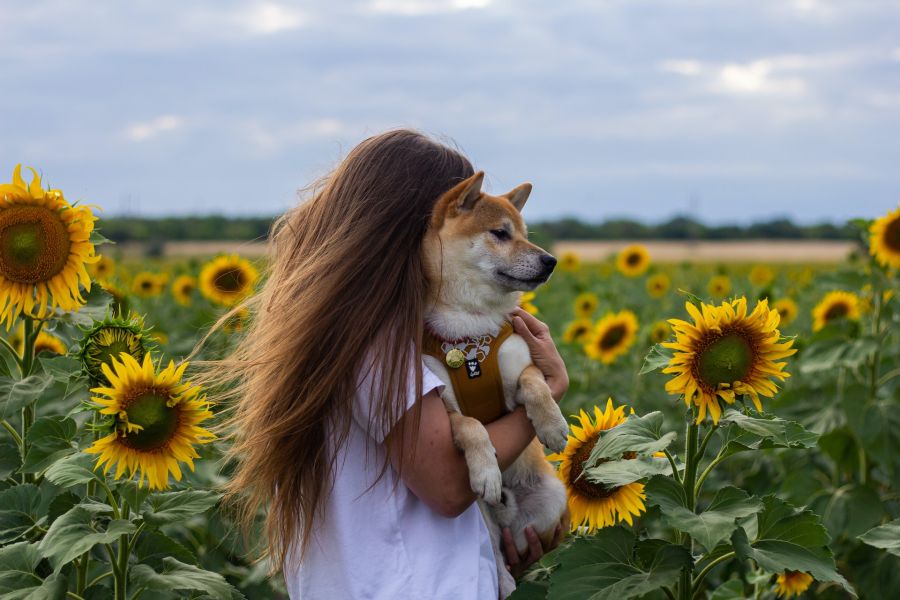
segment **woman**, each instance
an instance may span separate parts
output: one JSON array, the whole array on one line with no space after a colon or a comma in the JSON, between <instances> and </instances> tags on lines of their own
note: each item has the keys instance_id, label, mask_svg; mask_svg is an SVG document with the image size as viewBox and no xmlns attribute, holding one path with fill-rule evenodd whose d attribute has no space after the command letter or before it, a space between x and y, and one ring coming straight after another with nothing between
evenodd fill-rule
<instances>
[{"instance_id":1,"label":"woman","mask_svg":"<svg viewBox=\"0 0 900 600\"><path fill-rule=\"evenodd\" d=\"M218 365L217 380L234 384L228 394L238 400L229 424L234 443L230 453L237 466L227 488L228 498L238 505L241 524L249 526L261 506L268 507L265 528L270 559L283 568L291 598L497 598L497 580L489 536L469 483L466 461L452 441L448 417L439 395L441 383L423 364L420 353L426 285L419 249L433 205L443 192L474 173L471 163L459 153L414 131L396 130L360 142L332 173L313 187L311 198L282 217L274 227L270 272L262 291L250 302L254 323L232 356ZM522 311L513 318L516 331L526 339L558 402L569 386L565 368L545 325ZM501 468L510 465L535 435L521 408L487 425ZM507 565L516 575L545 551L532 531L529 556L519 557L507 542Z\"/></svg>"}]
</instances>

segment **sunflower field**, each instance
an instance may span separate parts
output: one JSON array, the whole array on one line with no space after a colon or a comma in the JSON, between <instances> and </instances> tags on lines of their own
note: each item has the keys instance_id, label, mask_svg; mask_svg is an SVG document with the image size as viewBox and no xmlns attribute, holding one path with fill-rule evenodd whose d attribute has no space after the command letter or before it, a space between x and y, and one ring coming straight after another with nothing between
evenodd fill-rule
<instances>
[{"instance_id":1,"label":"sunflower field","mask_svg":"<svg viewBox=\"0 0 900 600\"><path fill-rule=\"evenodd\" d=\"M523 306L549 324L567 364L572 385L561 405L572 426L566 451L550 457L569 492L571 536L527 572L513 598L585 599L900 598L900 455L900 300L895 296L900 258L900 208L871 222L857 221L861 252L839 266L671 264L637 244L600 263L582 264L576 255L562 256L552 281L522 299ZM212 404L195 376L197 362L223 357L248 327L251 316L240 304L258 287L265 266L235 255L176 260L128 259L103 237L94 207L68 202L61 190L45 189L37 173L16 168L10 183L0 184L0 519L0 599L53 599L286 598L283 585L256 556L256 540L237 535L217 491L228 476L227 441L217 434L226 407Z\"/></svg>"}]
</instances>

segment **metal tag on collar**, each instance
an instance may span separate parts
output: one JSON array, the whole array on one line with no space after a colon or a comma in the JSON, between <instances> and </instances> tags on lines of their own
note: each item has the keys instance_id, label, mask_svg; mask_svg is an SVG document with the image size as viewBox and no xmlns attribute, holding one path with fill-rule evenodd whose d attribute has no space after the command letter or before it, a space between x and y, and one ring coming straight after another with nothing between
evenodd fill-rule
<instances>
[{"instance_id":1,"label":"metal tag on collar","mask_svg":"<svg viewBox=\"0 0 900 600\"><path fill-rule=\"evenodd\" d=\"M445 360L446 364L451 368L456 369L462 366L465 362L466 358L465 354L459 348L454 348L446 353Z\"/></svg>"}]
</instances>

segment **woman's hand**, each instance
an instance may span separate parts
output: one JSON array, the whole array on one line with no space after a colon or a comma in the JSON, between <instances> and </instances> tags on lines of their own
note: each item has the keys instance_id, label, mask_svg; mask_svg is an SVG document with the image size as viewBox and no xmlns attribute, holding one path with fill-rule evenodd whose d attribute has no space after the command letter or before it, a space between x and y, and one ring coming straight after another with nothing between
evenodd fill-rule
<instances>
[{"instance_id":1,"label":"woman's hand","mask_svg":"<svg viewBox=\"0 0 900 600\"><path fill-rule=\"evenodd\" d=\"M539 537L532 526L525 527L525 535L529 545L525 554L519 556L510 528L503 528L502 533L503 551L506 557L507 567L514 578L518 579L530 565L540 559L543 555L557 547L563 538L569 522L569 513L567 509L556 528L552 539L548 545L543 546Z\"/></svg>"},{"instance_id":2,"label":"woman's hand","mask_svg":"<svg viewBox=\"0 0 900 600\"><path fill-rule=\"evenodd\" d=\"M517 308L513 313L512 324L515 332L525 340L529 348L533 362L542 373L550 388L553 398L558 402L562 399L568 389L569 379L565 365L552 339L548 326L521 308Z\"/></svg>"}]
</instances>

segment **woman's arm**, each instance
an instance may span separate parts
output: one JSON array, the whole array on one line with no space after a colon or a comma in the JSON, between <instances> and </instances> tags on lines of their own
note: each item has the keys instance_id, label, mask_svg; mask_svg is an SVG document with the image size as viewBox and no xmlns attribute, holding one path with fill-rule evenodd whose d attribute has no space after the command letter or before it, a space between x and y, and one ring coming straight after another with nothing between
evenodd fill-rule
<instances>
[{"instance_id":1,"label":"woman's arm","mask_svg":"<svg viewBox=\"0 0 900 600\"><path fill-rule=\"evenodd\" d=\"M469 482L468 468L463 454L454 443L446 410L437 392L433 391L421 398L422 409L418 437L414 435L413 411L408 411L401 419L403 423L405 456L400 456L399 444L392 443L391 447L395 449L391 457L392 466L401 473L401 477L413 493L440 514L452 518L466 510L476 498ZM549 329L545 324L520 308L513 313L513 325L516 332L524 338L529 347L534 364L542 371L555 400L559 402L568 389L569 380L565 366L553 342ZM501 472L512 464L535 436L535 431L522 406L485 426L495 450ZM395 427L389 437L399 428Z\"/></svg>"},{"instance_id":2,"label":"woman's arm","mask_svg":"<svg viewBox=\"0 0 900 600\"><path fill-rule=\"evenodd\" d=\"M471 489L467 464L463 454L454 444L447 411L437 391L433 390L421 399L421 419L417 437L414 433L413 411L408 411L401 419L405 436L403 445L405 449L404 455L400 456L399 444L392 441L389 446L396 449L391 454L392 467L400 472L404 482L414 494L436 512L449 518L456 517L467 509L477 498ZM522 406L485 426L495 450L499 466L502 471L510 466L535 436L535 432ZM388 436L392 438L399 429L399 422Z\"/></svg>"}]
</instances>

